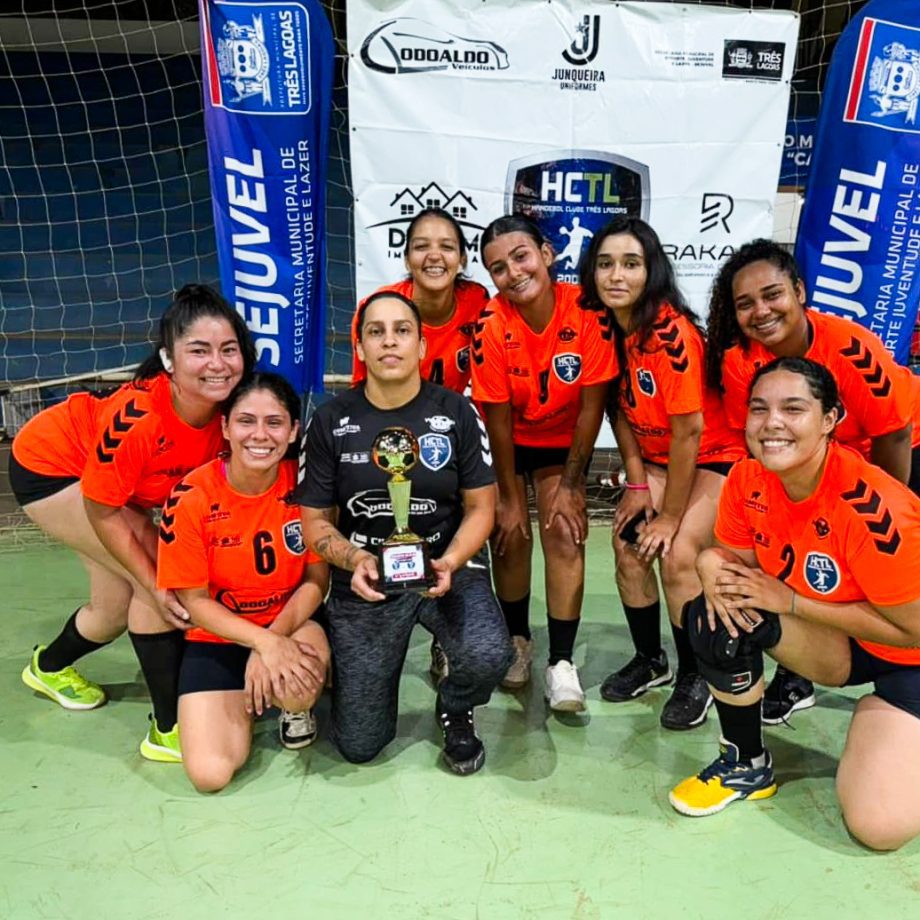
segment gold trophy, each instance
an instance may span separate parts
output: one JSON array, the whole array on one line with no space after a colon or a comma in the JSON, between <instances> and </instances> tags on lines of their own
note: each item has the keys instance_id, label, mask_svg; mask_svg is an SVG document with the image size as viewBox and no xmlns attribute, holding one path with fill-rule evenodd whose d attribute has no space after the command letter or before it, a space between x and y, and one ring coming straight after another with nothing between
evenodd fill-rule
<instances>
[{"instance_id":1,"label":"gold trophy","mask_svg":"<svg viewBox=\"0 0 920 920\"><path fill-rule=\"evenodd\" d=\"M372 458L376 466L391 476L387 485L396 527L380 548L378 556L380 572L379 590L387 595L413 591L424 591L436 582L430 563L428 543L411 531L408 525L411 497L411 483L404 475L417 463L419 456L419 443L410 429L400 427L386 427L378 433L373 443Z\"/></svg>"}]
</instances>

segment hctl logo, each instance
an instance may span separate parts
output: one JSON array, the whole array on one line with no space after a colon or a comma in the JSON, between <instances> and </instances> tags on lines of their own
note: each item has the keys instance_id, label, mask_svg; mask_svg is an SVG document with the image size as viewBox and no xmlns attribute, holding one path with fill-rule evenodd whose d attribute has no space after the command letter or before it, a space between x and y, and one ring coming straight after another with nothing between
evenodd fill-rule
<instances>
[{"instance_id":1,"label":"hctl logo","mask_svg":"<svg viewBox=\"0 0 920 920\"><path fill-rule=\"evenodd\" d=\"M371 69L384 73L397 74L452 70L463 71L491 71L508 69L508 55L504 48L492 41L457 36L425 21L413 18L398 18L383 23L365 38L360 53L362 62Z\"/></svg>"},{"instance_id":2,"label":"hctl logo","mask_svg":"<svg viewBox=\"0 0 920 920\"><path fill-rule=\"evenodd\" d=\"M525 215L535 222L557 253L555 260L558 280L578 282L577 269L584 249L595 233L616 216L629 215L648 219L650 192L649 167L637 161L601 151L557 150L517 159L509 163L506 182L505 212Z\"/></svg>"},{"instance_id":3,"label":"hctl logo","mask_svg":"<svg viewBox=\"0 0 920 920\"><path fill-rule=\"evenodd\" d=\"M835 560L827 554L815 552L808 552L804 564L804 573L806 580L811 588L818 593L824 595L832 593L838 586L840 582L840 570Z\"/></svg>"},{"instance_id":4,"label":"hctl logo","mask_svg":"<svg viewBox=\"0 0 920 920\"><path fill-rule=\"evenodd\" d=\"M474 264L478 262L479 237L485 225L473 221L479 210L471 196L462 190L457 190L450 194L444 191L437 182L430 182L417 189L406 187L400 190L389 203L390 217L366 226L366 230L387 229L387 258L402 261L405 249L408 226L421 211L428 208L438 208L446 211L456 219L464 233L470 263Z\"/></svg>"}]
</instances>

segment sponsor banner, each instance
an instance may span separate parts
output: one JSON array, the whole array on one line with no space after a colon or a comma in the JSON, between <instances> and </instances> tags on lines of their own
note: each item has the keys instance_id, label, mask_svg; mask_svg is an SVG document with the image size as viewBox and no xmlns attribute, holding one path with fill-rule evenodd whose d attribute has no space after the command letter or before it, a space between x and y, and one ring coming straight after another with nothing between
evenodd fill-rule
<instances>
[{"instance_id":1,"label":"sponsor banner","mask_svg":"<svg viewBox=\"0 0 920 920\"><path fill-rule=\"evenodd\" d=\"M788 118L779 183L780 187L796 187L801 188L806 185L810 169L817 123L817 118L812 116L792 117Z\"/></svg>"},{"instance_id":2,"label":"sponsor banner","mask_svg":"<svg viewBox=\"0 0 920 920\"><path fill-rule=\"evenodd\" d=\"M325 172L334 47L330 26L318 0L243 3L199 0L204 62L204 103L209 162L222 292L247 322L258 348L258 369L282 373L299 392L322 387L325 339L325 245L324 240Z\"/></svg>"},{"instance_id":3,"label":"sponsor banner","mask_svg":"<svg viewBox=\"0 0 920 920\"><path fill-rule=\"evenodd\" d=\"M851 318L878 334L899 363L907 364L920 298L920 78L920 5L898 0L871 0L852 20L837 43L824 90L804 208L799 225L796 252L811 303L816 309Z\"/></svg>"},{"instance_id":4,"label":"sponsor banner","mask_svg":"<svg viewBox=\"0 0 920 920\"><path fill-rule=\"evenodd\" d=\"M592 0L454 0L392 0L383 11L375 0L351 0L347 5L350 60L349 100L352 179L354 188L357 291L359 298L404 274L403 255L407 225L420 210L433 206L447 209L462 225L470 248L469 274L489 286L479 253L480 233L492 219L510 211L534 218L555 248L557 278L577 281L577 265L593 234L620 213L644 216L659 232L690 302L704 313L712 278L722 260L753 236L772 236L774 200L782 156L799 18L788 12Z\"/></svg>"}]
</instances>

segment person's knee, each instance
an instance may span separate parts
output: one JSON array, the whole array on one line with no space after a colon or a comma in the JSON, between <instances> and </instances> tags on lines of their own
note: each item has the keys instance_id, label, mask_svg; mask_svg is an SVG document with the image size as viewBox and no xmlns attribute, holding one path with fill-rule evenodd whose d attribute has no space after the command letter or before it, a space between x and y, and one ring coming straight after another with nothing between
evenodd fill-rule
<instances>
[{"instance_id":1,"label":"person's knee","mask_svg":"<svg viewBox=\"0 0 920 920\"><path fill-rule=\"evenodd\" d=\"M877 808L862 808L858 806L842 804L843 818L849 832L858 842L870 849L882 852L893 851L898 849L915 838L920 832L920 827L915 825L908 827L894 815L883 813Z\"/></svg>"},{"instance_id":2,"label":"person's knee","mask_svg":"<svg viewBox=\"0 0 920 920\"><path fill-rule=\"evenodd\" d=\"M678 585L689 579L696 583L699 591L696 564L699 548L685 540L676 539L672 545L667 555L662 557L660 566L662 581L666 587L670 585Z\"/></svg>"},{"instance_id":3,"label":"person's knee","mask_svg":"<svg viewBox=\"0 0 920 920\"><path fill-rule=\"evenodd\" d=\"M344 759L350 763L359 764L367 763L373 760L393 738L395 734L377 741L365 738L357 739L352 739L335 736L335 744Z\"/></svg>"},{"instance_id":4,"label":"person's knee","mask_svg":"<svg viewBox=\"0 0 920 920\"><path fill-rule=\"evenodd\" d=\"M583 546L574 542L570 533L558 521L549 528L541 530L541 542L544 555L548 565L555 562L561 565L568 566L581 559L584 551Z\"/></svg>"},{"instance_id":5,"label":"person's knee","mask_svg":"<svg viewBox=\"0 0 920 920\"><path fill-rule=\"evenodd\" d=\"M226 757L190 758L186 756L183 762L186 773L197 791L203 793L212 793L220 791L228 785L235 774L237 766L231 759Z\"/></svg>"}]
</instances>

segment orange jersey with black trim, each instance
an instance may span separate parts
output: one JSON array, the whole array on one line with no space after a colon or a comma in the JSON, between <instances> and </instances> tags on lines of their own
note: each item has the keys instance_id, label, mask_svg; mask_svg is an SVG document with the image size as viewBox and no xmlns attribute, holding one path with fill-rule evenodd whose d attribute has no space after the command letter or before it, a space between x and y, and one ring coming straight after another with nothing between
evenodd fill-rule
<instances>
[{"instance_id":1,"label":"orange jersey with black trim","mask_svg":"<svg viewBox=\"0 0 920 920\"><path fill-rule=\"evenodd\" d=\"M733 462L747 455L743 439L727 425L719 395L704 385L704 339L690 320L667 303L661 308L646 342L641 345L639 333L630 334L625 341L626 369L620 385L619 404L638 442L643 460L667 465L671 438L671 416L703 413L703 427L697 461L701 463Z\"/></svg>"},{"instance_id":2,"label":"orange jersey with black trim","mask_svg":"<svg viewBox=\"0 0 920 920\"><path fill-rule=\"evenodd\" d=\"M276 619L293 593L303 583L307 566L322 560L307 549L303 540L299 505L288 500L297 480L297 461L282 460L276 482L268 492L254 496L236 492L227 481L222 460L217 459L197 469L177 484L165 504L160 526L156 581L160 589L171 590L207 587L210 596L232 612L262 627L268 626ZM224 642L228 641L198 626L186 631L188 641Z\"/></svg>"},{"instance_id":3,"label":"orange jersey with black trim","mask_svg":"<svg viewBox=\"0 0 920 920\"><path fill-rule=\"evenodd\" d=\"M102 504L119 508L130 502L145 508L160 507L180 478L217 455L224 444L219 415L201 429L185 423L173 408L169 376L162 373L146 382L126 384L104 398L88 393L73 394L66 401L41 412L22 428L14 442L15 458L29 470L48 476L79 476L83 495Z\"/></svg>"},{"instance_id":4,"label":"orange jersey with black trim","mask_svg":"<svg viewBox=\"0 0 920 920\"><path fill-rule=\"evenodd\" d=\"M476 324L472 344L472 397L478 403L510 403L512 410L512 439L516 445L569 448L580 409L581 388L608 382L617 375L618 367L612 337L612 316L606 309L586 310L579 305L580 286L557 281L554 285L555 306L552 318L544 330L536 332L529 327L517 309L500 295L491 299Z\"/></svg>"},{"instance_id":5,"label":"orange jersey with black trim","mask_svg":"<svg viewBox=\"0 0 920 920\"><path fill-rule=\"evenodd\" d=\"M835 440L859 450L868 458L870 439L900 430L912 422L912 446L920 445L920 378L896 362L877 335L855 322L834 315L808 310L806 314L811 333L811 343L804 357L823 365L831 372L837 383L843 414L835 430ZM735 429L744 431L750 384L756 370L777 357L760 343L751 341L746 350L737 344L724 353L722 367L725 409L729 424Z\"/></svg>"},{"instance_id":6,"label":"orange jersey with black trim","mask_svg":"<svg viewBox=\"0 0 920 920\"><path fill-rule=\"evenodd\" d=\"M420 364L420 371L422 378L460 393L464 392L470 380L470 342L474 325L480 313L489 301L489 294L485 287L476 282L460 279L455 284L455 310L449 321L439 326L422 323L422 333L426 340L426 353ZM366 366L356 353L358 311L352 321L351 331L353 352L352 386L362 382L366 377ZM412 299L415 284L411 278L380 288L377 292L392 291ZM359 305L359 311L368 298L364 298Z\"/></svg>"},{"instance_id":7,"label":"orange jersey with black trim","mask_svg":"<svg viewBox=\"0 0 920 920\"><path fill-rule=\"evenodd\" d=\"M812 497L797 503L788 498L779 478L751 458L734 465L721 492L714 536L724 546L754 551L760 569L782 580L802 596L832 603L867 602L880 607L904 604L920 598L920 499L902 484L852 450L831 442L820 482ZM905 664L920 664L920 649L900 648L857 639L858 643L880 659Z\"/></svg>"}]
</instances>

